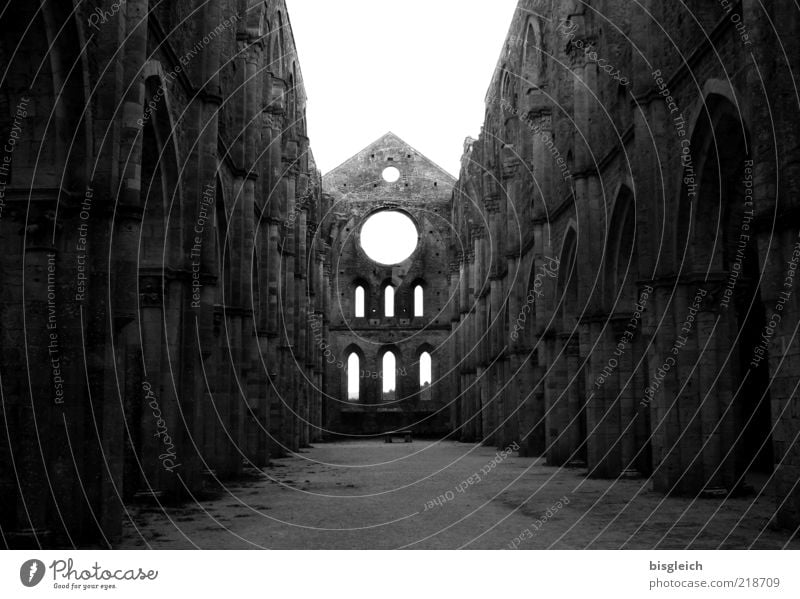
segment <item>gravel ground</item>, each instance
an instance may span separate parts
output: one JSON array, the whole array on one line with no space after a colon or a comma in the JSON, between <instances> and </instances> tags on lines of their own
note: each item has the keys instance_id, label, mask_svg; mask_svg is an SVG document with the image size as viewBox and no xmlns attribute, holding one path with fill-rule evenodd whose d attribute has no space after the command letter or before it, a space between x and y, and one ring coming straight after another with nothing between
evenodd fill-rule
<instances>
[{"instance_id":1,"label":"gravel ground","mask_svg":"<svg viewBox=\"0 0 800 599\"><path fill-rule=\"evenodd\" d=\"M667 498L651 491L648 480L598 480L586 478L584 470L547 467L543 460L505 456L490 448L457 443L414 440L411 444L374 441L322 444L290 458L274 460L259 479L228 483L214 498L174 508L130 506L131 521L126 523L124 539L118 548L289 549L458 549L500 549L517 547L521 549L683 549L800 548L800 539L790 531L773 530L767 525L775 503L767 498L700 499Z\"/></svg>"}]
</instances>

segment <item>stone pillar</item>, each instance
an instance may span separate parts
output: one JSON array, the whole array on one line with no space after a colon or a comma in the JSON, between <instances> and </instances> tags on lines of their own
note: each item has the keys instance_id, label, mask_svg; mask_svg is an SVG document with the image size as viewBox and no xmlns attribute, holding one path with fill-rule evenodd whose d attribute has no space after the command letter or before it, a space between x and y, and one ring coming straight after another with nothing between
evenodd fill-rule
<instances>
[{"instance_id":1,"label":"stone pillar","mask_svg":"<svg viewBox=\"0 0 800 599\"><path fill-rule=\"evenodd\" d=\"M214 226L219 187L217 176L218 134L218 113L222 101L219 77L221 41L216 37L203 48L202 60L198 61L197 76L203 92L194 98L189 109L194 116L187 123L189 137L197 142L193 147L193 154L187 159L184 174L185 193L183 203L187 217L183 225L183 247L184 269L192 274L185 301L189 308L183 329L186 365L182 374L182 382L186 395L186 413L191 412L193 419L190 432L193 440L200 448L201 456L194 451L185 457L187 484L193 492L199 489L202 482L201 474L205 473L207 482L213 479L218 453L216 436L219 432L214 405L218 399L215 394L218 387L217 373L221 356L214 336L215 304L224 281L222 265L218 264L217 232ZM220 5L208 4L202 9L202 31L213 31L221 21Z\"/></svg>"}]
</instances>

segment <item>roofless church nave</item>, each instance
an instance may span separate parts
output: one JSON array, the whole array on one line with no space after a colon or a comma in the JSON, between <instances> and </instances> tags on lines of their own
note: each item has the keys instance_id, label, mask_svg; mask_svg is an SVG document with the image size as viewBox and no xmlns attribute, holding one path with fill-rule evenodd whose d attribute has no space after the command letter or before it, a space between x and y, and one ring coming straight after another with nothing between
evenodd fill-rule
<instances>
[{"instance_id":1,"label":"roofless church nave","mask_svg":"<svg viewBox=\"0 0 800 599\"><path fill-rule=\"evenodd\" d=\"M569 547L787 547L800 527L800 363L797 265L800 258L798 166L800 17L790 3L758 0L658 2L520 0L486 94L484 129L466 140L458 180L400 137L388 132L323 176L316 165L307 126L307 93L284 0L78 1L11 2L0 14L0 331L0 540L8 548L233 546L244 538L259 547L350 548L465 545L477 528L486 549L513 545L526 507L543 512L564 499L551 528L529 548ZM413 443L384 443L385 433L409 433ZM232 515L231 493L248 513ZM354 150L370 140L342 140ZM623 506L609 517L603 504Z\"/></svg>"}]
</instances>

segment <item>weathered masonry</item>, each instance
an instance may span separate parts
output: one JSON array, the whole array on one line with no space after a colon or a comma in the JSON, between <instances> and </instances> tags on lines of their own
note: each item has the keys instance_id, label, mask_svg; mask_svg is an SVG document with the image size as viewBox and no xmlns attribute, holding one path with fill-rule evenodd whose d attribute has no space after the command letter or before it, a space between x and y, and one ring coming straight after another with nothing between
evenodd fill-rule
<instances>
[{"instance_id":1,"label":"weathered masonry","mask_svg":"<svg viewBox=\"0 0 800 599\"><path fill-rule=\"evenodd\" d=\"M449 297L451 228L449 207L455 179L391 132L386 134L325 176L322 184L332 210L324 222L331 241L331 305L325 321L325 335L320 328L319 342L331 347L330 360L326 359L326 427L332 436L373 436L382 432L409 428L422 435L445 435L449 429L449 411L453 396L445 383L446 346L450 328ZM362 246L364 231L372 217L389 213L406 215L417 242L408 256L389 257L389 264L373 261Z\"/></svg>"},{"instance_id":2,"label":"weathered masonry","mask_svg":"<svg viewBox=\"0 0 800 599\"><path fill-rule=\"evenodd\" d=\"M796 90L798 42L796 11L783 2L645 2L521 0L486 97L486 119L481 138L468 141L461 174L454 196L454 225L466 245L457 258L461 272L450 293L462 300L452 317L459 358L450 364L451 388L458 393L453 419L463 438L504 447L516 439L528 455L545 455L552 465L586 465L592 477L649 476L658 492L699 496L762 491L774 496L778 524L795 528L800 522L800 428L798 311L798 136L800 128Z\"/></svg>"},{"instance_id":3,"label":"weathered masonry","mask_svg":"<svg viewBox=\"0 0 800 599\"><path fill-rule=\"evenodd\" d=\"M2 384L0 463L0 527L5 545L39 547L114 541L126 516L126 501L169 502L191 497L281 453L298 449L321 435L323 357L311 344L306 311L323 310L325 291L322 274L326 247L313 234L322 212L321 183L306 138L304 87L284 1L67 2L49 1L9 3L0 19L0 52L5 71L0 90L1 115L0 198L0 377Z\"/></svg>"},{"instance_id":4,"label":"weathered masonry","mask_svg":"<svg viewBox=\"0 0 800 599\"><path fill-rule=\"evenodd\" d=\"M800 524L800 297L800 118L797 91L800 19L793 3L770 0L639 0L520 0L486 97L485 124L478 139L467 139L458 181L393 133L387 133L322 178L307 139L305 88L284 0L261 0L10 1L0 15L0 403L0 544L18 549L115 544L133 502L165 504L202 498L204 492L318 441L372 438L390 430L492 445L606 478L636 477L665 495L700 497L763 493L774 500L773 524L794 529ZM368 249L377 221L393 218L392 238L413 240L404 253L394 240Z\"/></svg>"}]
</instances>

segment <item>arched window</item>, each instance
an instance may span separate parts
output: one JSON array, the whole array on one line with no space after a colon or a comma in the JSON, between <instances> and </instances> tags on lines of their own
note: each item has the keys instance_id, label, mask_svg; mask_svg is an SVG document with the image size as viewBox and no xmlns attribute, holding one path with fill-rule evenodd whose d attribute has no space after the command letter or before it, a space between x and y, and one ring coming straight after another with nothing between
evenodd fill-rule
<instances>
[{"instance_id":1,"label":"arched window","mask_svg":"<svg viewBox=\"0 0 800 599\"><path fill-rule=\"evenodd\" d=\"M394 317L395 313L395 290L391 285L387 285L384 290L384 317Z\"/></svg>"},{"instance_id":2,"label":"arched window","mask_svg":"<svg viewBox=\"0 0 800 599\"><path fill-rule=\"evenodd\" d=\"M420 391L420 399L426 401L431 399L432 367L432 360L431 356L427 351L421 354L419 361Z\"/></svg>"},{"instance_id":3,"label":"arched window","mask_svg":"<svg viewBox=\"0 0 800 599\"><path fill-rule=\"evenodd\" d=\"M628 205L623 207L624 215L621 219L622 224L615 254L611 256L614 263L613 281L617 290L625 289L628 297L635 297L637 288L636 282L638 278L638 256L635 251L636 221L635 206L631 195L627 194L624 200Z\"/></svg>"},{"instance_id":4,"label":"arched window","mask_svg":"<svg viewBox=\"0 0 800 599\"><path fill-rule=\"evenodd\" d=\"M524 79L529 85L538 87L544 79L543 72L540 24L536 17L529 21L526 32L523 51Z\"/></svg>"},{"instance_id":5,"label":"arched window","mask_svg":"<svg viewBox=\"0 0 800 599\"><path fill-rule=\"evenodd\" d=\"M287 95L287 100L288 124L293 130L296 126L296 96L295 79L294 74L290 73L289 77Z\"/></svg>"},{"instance_id":6,"label":"arched window","mask_svg":"<svg viewBox=\"0 0 800 599\"><path fill-rule=\"evenodd\" d=\"M510 102L513 99L510 97L511 91L511 74L507 71L504 70L501 83L501 99L506 100Z\"/></svg>"},{"instance_id":7,"label":"arched window","mask_svg":"<svg viewBox=\"0 0 800 599\"><path fill-rule=\"evenodd\" d=\"M348 388L347 393L348 401L358 401L360 397L360 360L358 355L354 352L349 355L347 366L347 382Z\"/></svg>"},{"instance_id":8,"label":"arched window","mask_svg":"<svg viewBox=\"0 0 800 599\"><path fill-rule=\"evenodd\" d=\"M569 228L565 237L558 282L558 297L561 305L560 309L565 330L570 330L574 324L578 311L579 292L578 287L577 250L577 236L574 228Z\"/></svg>"},{"instance_id":9,"label":"arched window","mask_svg":"<svg viewBox=\"0 0 800 599\"><path fill-rule=\"evenodd\" d=\"M533 64L539 50L539 41L533 23L529 21L527 28L524 42L523 55L523 59L526 66L529 66Z\"/></svg>"},{"instance_id":10,"label":"arched window","mask_svg":"<svg viewBox=\"0 0 800 599\"><path fill-rule=\"evenodd\" d=\"M505 109L513 114L517 107L517 96L513 77L510 71L504 69L501 85L501 100Z\"/></svg>"},{"instance_id":11,"label":"arched window","mask_svg":"<svg viewBox=\"0 0 800 599\"><path fill-rule=\"evenodd\" d=\"M384 354L382 367L383 393L383 401L393 401L396 397L396 359L394 353L389 351Z\"/></svg>"},{"instance_id":12,"label":"arched window","mask_svg":"<svg viewBox=\"0 0 800 599\"><path fill-rule=\"evenodd\" d=\"M414 317L422 317L424 314L424 291L422 285L417 285L414 290Z\"/></svg>"},{"instance_id":13,"label":"arched window","mask_svg":"<svg viewBox=\"0 0 800 599\"><path fill-rule=\"evenodd\" d=\"M281 13L278 11L275 40L276 47L273 52L272 60L273 62L273 72L279 77L283 77L283 66L284 50L285 46L284 41L283 21Z\"/></svg>"},{"instance_id":14,"label":"arched window","mask_svg":"<svg viewBox=\"0 0 800 599\"><path fill-rule=\"evenodd\" d=\"M360 285L355 288L355 303L354 312L356 318L365 318L365 290L363 286Z\"/></svg>"},{"instance_id":15,"label":"arched window","mask_svg":"<svg viewBox=\"0 0 800 599\"><path fill-rule=\"evenodd\" d=\"M230 295L230 286L232 274L231 261L231 252L230 248L231 240L231 232L228 227L227 215L224 202L223 190L221 182L217 180L217 188L215 217L217 260L217 264L219 275L217 287L217 296L215 300L217 304L223 304L229 301Z\"/></svg>"}]
</instances>

